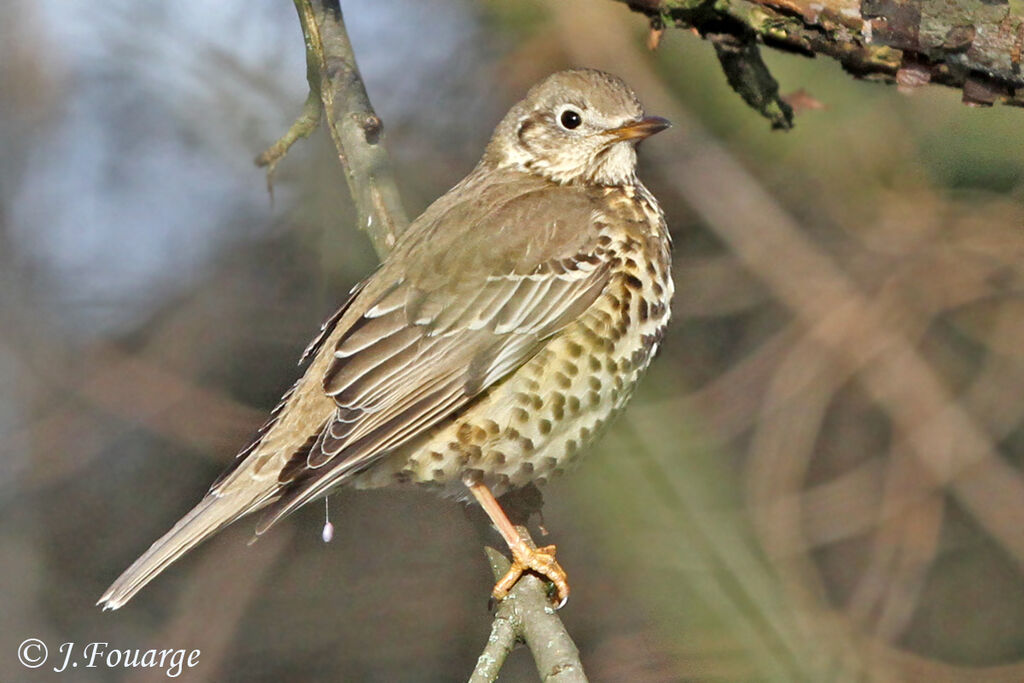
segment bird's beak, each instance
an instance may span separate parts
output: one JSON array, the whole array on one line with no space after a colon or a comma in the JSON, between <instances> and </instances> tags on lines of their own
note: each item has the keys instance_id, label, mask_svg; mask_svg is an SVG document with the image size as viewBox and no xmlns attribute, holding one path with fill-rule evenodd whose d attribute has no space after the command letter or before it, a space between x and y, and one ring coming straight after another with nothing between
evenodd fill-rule
<instances>
[{"instance_id":1,"label":"bird's beak","mask_svg":"<svg viewBox=\"0 0 1024 683\"><path fill-rule=\"evenodd\" d=\"M667 119L655 116L648 116L632 122L607 132L615 137L616 141L637 140L642 140L668 128L672 124Z\"/></svg>"}]
</instances>

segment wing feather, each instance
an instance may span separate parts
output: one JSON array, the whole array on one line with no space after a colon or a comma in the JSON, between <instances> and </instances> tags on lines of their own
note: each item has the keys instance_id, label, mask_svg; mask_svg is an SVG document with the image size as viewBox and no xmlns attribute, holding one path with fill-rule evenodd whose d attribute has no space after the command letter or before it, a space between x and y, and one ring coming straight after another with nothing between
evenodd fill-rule
<instances>
[{"instance_id":1,"label":"wing feather","mask_svg":"<svg viewBox=\"0 0 1024 683\"><path fill-rule=\"evenodd\" d=\"M609 281L610 261L598 238L599 227L591 198L571 194L573 201L559 220L543 222L533 233L504 231L510 241L493 246L481 242L487 234L469 232L440 245L421 238L407 252L404 272L382 268L375 278L393 277L390 284L375 283L376 297L359 303L363 315L348 319L348 328L337 336L332 358L323 380L324 391L335 399L336 413L312 448L282 470L281 494L259 526L260 533L293 510L367 467L413 438L438 425L530 359L556 333L583 313L598 297ZM496 208L490 204L484 220L515 222L519 232L543 206L546 195L534 193L515 198ZM477 259L459 258L459 248L485 255ZM576 192L569 187L557 191Z\"/></svg>"},{"instance_id":2,"label":"wing feather","mask_svg":"<svg viewBox=\"0 0 1024 683\"><path fill-rule=\"evenodd\" d=\"M522 327L526 318L531 314L533 303L542 298L550 288L553 277L549 277L539 280L521 279L517 282L512 296L505 303L495 318L495 325L494 330L496 334L502 334L514 331Z\"/></svg>"},{"instance_id":3,"label":"wing feather","mask_svg":"<svg viewBox=\"0 0 1024 683\"><path fill-rule=\"evenodd\" d=\"M357 356L338 355L325 375L323 386L326 393L334 398L341 405L351 406L357 403L358 398L397 370L394 360L416 355L416 348L422 345L423 337L416 328L405 327L395 329L391 336L380 340L374 345L366 348Z\"/></svg>"}]
</instances>

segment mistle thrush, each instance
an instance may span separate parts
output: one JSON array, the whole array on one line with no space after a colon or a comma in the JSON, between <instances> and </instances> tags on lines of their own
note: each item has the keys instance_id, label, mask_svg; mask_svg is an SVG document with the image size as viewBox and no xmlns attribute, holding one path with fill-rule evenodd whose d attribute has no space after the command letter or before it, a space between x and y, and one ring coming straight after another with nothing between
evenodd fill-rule
<instances>
[{"instance_id":1,"label":"mistle thrush","mask_svg":"<svg viewBox=\"0 0 1024 683\"><path fill-rule=\"evenodd\" d=\"M302 358L313 360L252 441L212 486L204 498L115 581L98 603L115 610L186 551L240 517L265 508L258 535L296 509L344 484L361 488L422 484L459 499L477 499L514 553L513 571L494 588L500 599L525 568L535 570L553 580L563 601L569 592L564 572L554 560L554 547L531 549L504 514L494 497L530 483L541 484L570 466L625 404L656 351L668 320L673 286L670 273L670 239L661 208L636 175L636 142L668 127L664 118L646 117L633 91L617 77L589 69L555 73L538 84L502 119L476 168L414 221L379 268L325 324Z\"/></svg>"}]
</instances>

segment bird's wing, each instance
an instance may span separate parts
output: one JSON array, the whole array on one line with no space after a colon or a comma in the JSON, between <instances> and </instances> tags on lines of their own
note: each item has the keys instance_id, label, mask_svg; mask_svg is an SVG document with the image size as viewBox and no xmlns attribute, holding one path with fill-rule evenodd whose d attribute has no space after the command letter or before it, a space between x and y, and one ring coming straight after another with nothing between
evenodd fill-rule
<instances>
[{"instance_id":1,"label":"bird's wing","mask_svg":"<svg viewBox=\"0 0 1024 683\"><path fill-rule=\"evenodd\" d=\"M297 454L280 472L281 494L259 526L259 532L337 483L365 469L403 443L433 427L530 359L548 338L581 315L598 297L609 280L610 264L599 234L601 217L590 198L570 189L563 190L557 217L550 216L551 194L562 188L527 193L482 211L469 208L466 215L447 213L438 220L458 219L458 225L471 224L466 231L420 229L432 237L413 241L402 257L403 269L385 267L373 277L391 279L390 284L374 283L375 298L358 304L362 311L337 338L331 363L323 379L323 390L336 401L336 412L311 450Z\"/></svg>"}]
</instances>

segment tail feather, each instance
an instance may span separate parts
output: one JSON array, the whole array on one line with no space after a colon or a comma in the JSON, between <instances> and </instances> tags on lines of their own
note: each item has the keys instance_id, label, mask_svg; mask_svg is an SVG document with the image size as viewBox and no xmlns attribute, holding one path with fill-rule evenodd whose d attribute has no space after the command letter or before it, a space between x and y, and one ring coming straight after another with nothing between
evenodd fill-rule
<instances>
[{"instance_id":1,"label":"tail feather","mask_svg":"<svg viewBox=\"0 0 1024 683\"><path fill-rule=\"evenodd\" d=\"M230 493L222 496L211 492L140 557L110 586L97 603L106 611L120 608L148 583L186 552L243 515L264 505L267 501Z\"/></svg>"}]
</instances>

